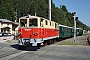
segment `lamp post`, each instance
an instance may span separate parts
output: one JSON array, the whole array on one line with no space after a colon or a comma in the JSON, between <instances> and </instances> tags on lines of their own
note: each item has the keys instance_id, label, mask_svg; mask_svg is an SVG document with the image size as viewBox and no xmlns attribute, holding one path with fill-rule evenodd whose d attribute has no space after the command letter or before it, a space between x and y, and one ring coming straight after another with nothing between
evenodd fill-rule
<instances>
[{"instance_id":1,"label":"lamp post","mask_svg":"<svg viewBox=\"0 0 90 60\"><path fill-rule=\"evenodd\" d=\"M74 43L76 40L76 19L78 19L78 17L76 17L76 12L71 13L73 14L74 20Z\"/></svg>"}]
</instances>

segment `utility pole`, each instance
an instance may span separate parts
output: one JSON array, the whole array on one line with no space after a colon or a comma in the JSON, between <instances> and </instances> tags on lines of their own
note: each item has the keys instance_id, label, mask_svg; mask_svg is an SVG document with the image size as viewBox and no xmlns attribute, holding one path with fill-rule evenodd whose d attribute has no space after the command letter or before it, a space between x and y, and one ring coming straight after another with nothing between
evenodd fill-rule
<instances>
[{"instance_id":1,"label":"utility pole","mask_svg":"<svg viewBox=\"0 0 90 60\"><path fill-rule=\"evenodd\" d=\"M49 1L49 19L51 22L51 0L47 0Z\"/></svg>"},{"instance_id":2,"label":"utility pole","mask_svg":"<svg viewBox=\"0 0 90 60\"><path fill-rule=\"evenodd\" d=\"M16 8L15 16L16 20L15 21L16 24L17 20L17 10ZM15 31L15 34L14 37L16 41L16 29Z\"/></svg>"},{"instance_id":3,"label":"utility pole","mask_svg":"<svg viewBox=\"0 0 90 60\"><path fill-rule=\"evenodd\" d=\"M71 13L73 14L74 20L74 43L76 40L76 19L78 19L78 17L76 17L76 12Z\"/></svg>"},{"instance_id":4,"label":"utility pole","mask_svg":"<svg viewBox=\"0 0 90 60\"><path fill-rule=\"evenodd\" d=\"M16 18L15 22L17 22L17 10L16 8L15 17Z\"/></svg>"},{"instance_id":5,"label":"utility pole","mask_svg":"<svg viewBox=\"0 0 90 60\"><path fill-rule=\"evenodd\" d=\"M74 43L76 40L76 12L73 17L74 17Z\"/></svg>"}]
</instances>

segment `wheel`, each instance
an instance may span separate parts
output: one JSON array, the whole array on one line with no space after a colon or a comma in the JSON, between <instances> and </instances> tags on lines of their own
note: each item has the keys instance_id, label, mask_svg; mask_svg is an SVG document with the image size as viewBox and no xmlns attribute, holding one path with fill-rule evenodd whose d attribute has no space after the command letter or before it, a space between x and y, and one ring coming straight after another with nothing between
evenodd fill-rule
<instances>
[{"instance_id":1,"label":"wheel","mask_svg":"<svg viewBox=\"0 0 90 60\"><path fill-rule=\"evenodd\" d=\"M54 43L52 44L56 43L56 39L54 39L52 43Z\"/></svg>"},{"instance_id":2,"label":"wheel","mask_svg":"<svg viewBox=\"0 0 90 60\"><path fill-rule=\"evenodd\" d=\"M39 43L37 46L39 50L41 46L41 45Z\"/></svg>"},{"instance_id":3,"label":"wheel","mask_svg":"<svg viewBox=\"0 0 90 60\"><path fill-rule=\"evenodd\" d=\"M48 45L52 44L52 41L50 40L48 40Z\"/></svg>"},{"instance_id":4,"label":"wheel","mask_svg":"<svg viewBox=\"0 0 90 60\"><path fill-rule=\"evenodd\" d=\"M42 46L43 47L47 45L49 43L46 41L45 40Z\"/></svg>"}]
</instances>

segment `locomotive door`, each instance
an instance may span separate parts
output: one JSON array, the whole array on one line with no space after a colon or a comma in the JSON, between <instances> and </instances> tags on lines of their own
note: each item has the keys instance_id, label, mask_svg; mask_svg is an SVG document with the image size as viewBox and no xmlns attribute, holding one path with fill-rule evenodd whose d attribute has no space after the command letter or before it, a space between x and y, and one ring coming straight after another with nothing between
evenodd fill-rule
<instances>
[{"instance_id":1,"label":"locomotive door","mask_svg":"<svg viewBox=\"0 0 90 60\"><path fill-rule=\"evenodd\" d=\"M41 34L41 38L43 38L44 34L43 22L42 18L40 22L41 30L40 28L41 32L40 30Z\"/></svg>"}]
</instances>

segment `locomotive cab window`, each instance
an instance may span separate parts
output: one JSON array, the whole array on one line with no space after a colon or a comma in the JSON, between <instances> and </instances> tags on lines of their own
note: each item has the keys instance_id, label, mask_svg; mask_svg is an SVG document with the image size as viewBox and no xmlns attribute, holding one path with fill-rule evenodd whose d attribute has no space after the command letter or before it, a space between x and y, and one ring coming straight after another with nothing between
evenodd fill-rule
<instances>
[{"instance_id":1,"label":"locomotive cab window","mask_svg":"<svg viewBox=\"0 0 90 60\"><path fill-rule=\"evenodd\" d=\"M36 22L38 22L36 18L32 19L29 19L29 27L32 26L38 26L38 23Z\"/></svg>"},{"instance_id":2,"label":"locomotive cab window","mask_svg":"<svg viewBox=\"0 0 90 60\"><path fill-rule=\"evenodd\" d=\"M20 19L20 27L27 27L27 19Z\"/></svg>"}]
</instances>

